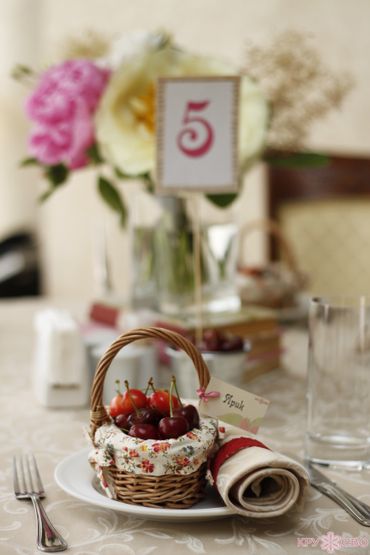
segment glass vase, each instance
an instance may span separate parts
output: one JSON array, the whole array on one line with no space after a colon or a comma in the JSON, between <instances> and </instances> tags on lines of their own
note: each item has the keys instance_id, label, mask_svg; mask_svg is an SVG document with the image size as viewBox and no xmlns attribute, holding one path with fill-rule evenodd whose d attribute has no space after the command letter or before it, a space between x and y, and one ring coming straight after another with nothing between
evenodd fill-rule
<instances>
[{"instance_id":1,"label":"glass vase","mask_svg":"<svg viewBox=\"0 0 370 555\"><path fill-rule=\"evenodd\" d=\"M129 230L131 257L130 264L130 291L131 305L133 309L140 309L144 308L153 309L158 309L157 296L157 289L155 263L156 250L155 243L155 231L161 216L161 210L155 197L144 192L142 188L138 187L132 189L130 197L129 216Z\"/></svg>"},{"instance_id":2,"label":"glass vase","mask_svg":"<svg viewBox=\"0 0 370 555\"><path fill-rule=\"evenodd\" d=\"M159 311L165 314L176 316L196 314L200 308L196 303L195 283L194 240L194 227L184 199L176 197L160 197L159 201L162 209L162 214L155 229L154 238L154 251L157 303ZM207 313L234 311L240 309L240 299L238 295L236 283L237 249L237 225L231 222L224 223L206 222L201 217L200 228L200 255L201 287L201 311Z\"/></svg>"}]
</instances>

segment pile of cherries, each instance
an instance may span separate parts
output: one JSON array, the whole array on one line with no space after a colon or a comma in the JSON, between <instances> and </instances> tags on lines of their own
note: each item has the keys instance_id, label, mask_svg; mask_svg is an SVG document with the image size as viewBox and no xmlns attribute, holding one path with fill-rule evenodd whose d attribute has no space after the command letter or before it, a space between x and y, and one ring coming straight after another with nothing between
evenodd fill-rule
<instances>
[{"instance_id":1,"label":"pile of cherries","mask_svg":"<svg viewBox=\"0 0 370 555\"><path fill-rule=\"evenodd\" d=\"M127 391L121 393L119 389L119 380L116 381L117 387L117 395L112 399L109 409L110 415L117 426L130 436L142 439L165 439L176 438L199 426L199 415L197 409L191 404L183 405L177 391L175 378L173 377L171 382L170 391L162 389L155 389L152 378L149 382L145 392L130 388L128 381L124 382Z\"/></svg>"},{"instance_id":2,"label":"pile of cherries","mask_svg":"<svg viewBox=\"0 0 370 555\"><path fill-rule=\"evenodd\" d=\"M216 329L208 329L203 332L201 340L197 341L193 333L187 337L203 352L231 352L242 351L244 348L244 341L242 337Z\"/></svg>"}]
</instances>

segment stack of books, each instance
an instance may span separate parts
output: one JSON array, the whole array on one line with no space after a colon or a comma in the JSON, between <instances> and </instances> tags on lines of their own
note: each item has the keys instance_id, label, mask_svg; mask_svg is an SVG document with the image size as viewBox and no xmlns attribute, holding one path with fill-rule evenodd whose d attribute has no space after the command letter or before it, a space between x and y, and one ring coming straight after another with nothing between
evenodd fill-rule
<instances>
[{"instance_id":1,"label":"stack of books","mask_svg":"<svg viewBox=\"0 0 370 555\"><path fill-rule=\"evenodd\" d=\"M278 321L273 311L259 307L246 307L237 312L229 312L203 315L202 324L202 329L213 329L230 333L241 337L251 346L246 359L246 365L244 374L241 378L241 383L247 383L256 377L264 373L280 367L282 350L281 341L281 335ZM101 303L94 303L90 310L90 319L95 322L113 327L119 330L126 331L130 328L152 325L172 330L184 334L188 334L195 331L197 324L196 318L192 316L186 316L182 318L174 318L164 314L150 311L139 312L134 314L114 306Z\"/></svg>"},{"instance_id":2,"label":"stack of books","mask_svg":"<svg viewBox=\"0 0 370 555\"><path fill-rule=\"evenodd\" d=\"M282 347L281 340L281 332L278 321L273 311L258 307L248 307L236 312L212 314L207 314L202 321L202 329L214 329L240 336L251 345L246 360L245 371L241 381L247 383L256 377L266 372L279 368L281 364ZM194 332L197 325L196 319L191 316L175 319L159 313L154 325L182 333L189 333Z\"/></svg>"}]
</instances>

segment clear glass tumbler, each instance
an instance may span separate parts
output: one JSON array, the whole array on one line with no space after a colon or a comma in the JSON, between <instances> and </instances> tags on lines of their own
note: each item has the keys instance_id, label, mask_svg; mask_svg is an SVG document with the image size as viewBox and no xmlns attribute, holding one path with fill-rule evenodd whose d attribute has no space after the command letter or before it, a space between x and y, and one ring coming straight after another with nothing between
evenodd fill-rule
<instances>
[{"instance_id":1,"label":"clear glass tumbler","mask_svg":"<svg viewBox=\"0 0 370 555\"><path fill-rule=\"evenodd\" d=\"M365 297L355 298L313 298L310 304L309 324L307 407L307 425L305 441L306 457L314 462L327 465L339 466L357 469L370 468L370 299Z\"/></svg>"}]
</instances>

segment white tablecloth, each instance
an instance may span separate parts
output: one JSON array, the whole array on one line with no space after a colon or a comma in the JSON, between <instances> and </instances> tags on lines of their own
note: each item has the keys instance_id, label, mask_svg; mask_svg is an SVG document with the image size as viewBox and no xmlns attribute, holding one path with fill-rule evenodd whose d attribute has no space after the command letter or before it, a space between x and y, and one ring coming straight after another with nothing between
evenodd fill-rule
<instances>
[{"instance_id":1,"label":"white tablecloth","mask_svg":"<svg viewBox=\"0 0 370 555\"><path fill-rule=\"evenodd\" d=\"M15 500L12 489L12 473L11 466L13 454L22 450L32 450L36 455L45 484L47 495L44 504L53 521L67 539L70 547L68 553L81 555L100 554L104 555L197 554L208 553L214 555L226 553L232 555L310 553L337 552L326 549L332 533L340 537L355 538L362 536L370 542L370 530L359 525L339 507L315 490L310 489L303 508L276 519L256 521L235 517L209 522L170 523L165 521L149 521L87 504L67 495L54 481L54 468L64 457L85 447L82 429L88 422L88 409L70 410L49 410L39 406L32 395L31 382L33 340L32 321L34 311L42 306L40 301L2 301L0 305L0 497L0 555L26 555L37 553L35 540L36 534L32 507L29 503ZM260 439L276 450L302 455L304 416L306 337L305 331L292 329L284 334L285 360L289 367L265 375L250 384L250 390L270 399L272 403L261 430ZM330 475L353 494L370 503L370 473L343 474L331 471ZM370 554L370 547L345 548L344 553ZM303 543L318 541L317 547L303 547Z\"/></svg>"}]
</instances>

